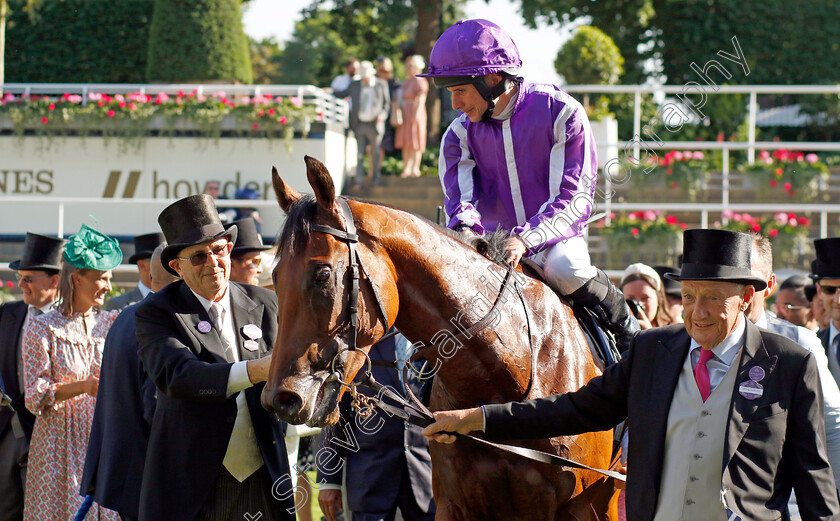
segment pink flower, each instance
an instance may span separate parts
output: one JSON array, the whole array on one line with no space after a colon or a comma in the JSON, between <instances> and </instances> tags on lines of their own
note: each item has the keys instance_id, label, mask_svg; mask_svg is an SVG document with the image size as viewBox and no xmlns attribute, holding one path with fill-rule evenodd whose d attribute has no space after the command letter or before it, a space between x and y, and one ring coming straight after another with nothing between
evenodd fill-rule
<instances>
[{"instance_id":1,"label":"pink flower","mask_svg":"<svg viewBox=\"0 0 840 521\"><path fill-rule=\"evenodd\" d=\"M656 215L654 211L649 210L644 212L643 217L645 220L652 221L656 219Z\"/></svg>"},{"instance_id":2,"label":"pink flower","mask_svg":"<svg viewBox=\"0 0 840 521\"><path fill-rule=\"evenodd\" d=\"M100 101L97 102L97 106L99 107L103 107L105 106L105 102L100 100Z\"/></svg>"},{"instance_id":3,"label":"pink flower","mask_svg":"<svg viewBox=\"0 0 840 521\"><path fill-rule=\"evenodd\" d=\"M259 124L257 123L253 123L252 126L253 129L256 130L259 128Z\"/></svg>"},{"instance_id":4,"label":"pink flower","mask_svg":"<svg viewBox=\"0 0 840 521\"><path fill-rule=\"evenodd\" d=\"M128 108L131 110L137 109L136 108L136 104L133 102L132 102L128 104Z\"/></svg>"},{"instance_id":5,"label":"pink flower","mask_svg":"<svg viewBox=\"0 0 840 521\"><path fill-rule=\"evenodd\" d=\"M636 238L639 234L640 233L638 228L632 228L630 231L631 235L635 236Z\"/></svg>"},{"instance_id":6,"label":"pink flower","mask_svg":"<svg viewBox=\"0 0 840 521\"><path fill-rule=\"evenodd\" d=\"M7 281L6 284L9 289L13 289L14 287L14 283L11 281Z\"/></svg>"},{"instance_id":7,"label":"pink flower","mask_svg":"<svg viewBox=\"0 0 840 521\"><path fill-rule=\"evenodd\" d=\"M258 109L256 113L258 117L263 117L265 115L265 111L262 109Z\"/></svg>"},{"instance_id":8,"label":"pink flower","mask_svg":"<svg viewBox=\"0 0 840 521\"><path fill-rule=\"evenodd\" d=\"M286 116L281 116L278 120L280 124L285 125L287 122L288 121Z\"/></svg>"},{"instance_id":9,"label":"pink flower","mask_svg":"<svg viewBox=\"0 0 840 521\"><path fill-rule=\"evenodd\" d=\"M671 170L670 168L666 170L666 175L672 175L672 168Z\"/></svg>"},{"instance_id":10,"label":"pink flower","mask_svg":"<svg viewBox=\"0 0 840 521\"><path fill-rule=\"evenodd\" d=\"M40 122L43 124L47 124L49 120L47 117L42 117L41 119L40 117Z\"/></svg>"},{"instance_id":11,"label":"pink flower","mask_svg":"<svg viewBox=\"0 0 840 521\"><path fill-rule=\"evenodd\" d=\"M778 186L778 181L775 179L771 179L769 182L770 186L775 188L776 187Z\"/></svg>"},{"instance_id":12,"label":"pink flower","mask_svg":"<svg viewBox=\"0 0 840 521\"><path fill-rule=\"evenodd\" d=\"M739 222L742 220L742 215L737 213L735 213L732 218L733 218L734 221Z\"/></svg>"},{"instance_id":13,"label":"pink flower","mask_svg":"<svg viewBox=\"0 0 840 521\"><path fill-rule=\"evenodd\" d=\"M678 151L674 151L671 157L676 161L681 161L683 160L683 156L682 152Z\"/></svg>"},{"instance_id":14,"label":"pink flower","mask_svg":"<svg viewBox=\"0 0 840 521\"><path fill-rule=\"evenodd\" d=\"M218 98L226 98L226 93L223 91L218 91L214 93L211 96Z\"/></svg>"},{"instance_id":15,"label":"pink flower","mask_svg":"<svg viewBox=\"0 0 840 521\"><path fill-rule=\"evenodd\" d=\"M772 158L768 157L761 160L762 161L767 165L771 165L773 162Z\"/></svg>"},{"instance_id":16,"label":"pink flower","mask_svg":"<svg viewBox=\"0 0 840 521\"><path fill-rule=\"evenodd\" d=\"M48 107L49 112L50 111L54 111L56 107L54 103L50 103Z\"/></svg>"},{"instance_id":17,"label":"pink flower","mask_svg":"<svg viewBox=\"0 0 840 521\"><path fill-rule=\"evenodd\" d=\"M614 212L610 212L609 214L609 218L612 219L613 219L617 216L616 215Z\"/></svg>"},{"instance_id":18,"label":"pink flower","mask_svg":"<svg viewBox=\"0 0 840 521\"><path fill-rule=\"evenodd\" d=\"M184 97L185 95L185 94L182 89L177 92L177 97Z\"/></svg>"},{"instance_id":19,"label":"pink flower","mask_svg":"<svg viewBox=\"0 0 840 521\"><path fill-rule=\"evenodd\" d=\"M787 224L792 227L796 227L797 225L798 224L796 219L794 218L789 219L789 220Z\"/></svg>"},{"instance_id":20,"label":"pink flower","mask_svg":"<svg viewBox=\"0 0 840 521\"><path fill-rule=\"evenodd\" d=\"M763 160L768 159L770 159L770 155L769 152L765 150L766 151L761 151L759 154L759 158Z\"/></svg>"},{"instance_id":21,"label":"pink flower","mask_svg":"<svg viewBox=\"0 0 840 521\"><path fill-rule=\"evenodd\" d=\"M704 158L704 153L701 151L695 151L693 154L693 159L698 160L703 160Z\"/></svg>"},{"instance_id":22,"label":"pink flower","mask_svg":"<svg viewBox=\"0 0 840 521\"><path fill-rule=\"evenodd\" d=\"M768 232L768 236L772 238L776 237L778 234L778 230L776 229L772 229Z\"/></svg>"},{"instance_id":23,"label":"pink flower","mask_svg":"<svg viewBox=\"0 0 840 521\"><path fill-rule=\"evenodd\" d=\"M693 153L690 151L684 151L683 154L683 159L684 161L688 161L692 159L693 157Z\"/></svg>"},{"instance_id":24,"label":"pink flower","mask_svg":"<svg viewBox=\"0 0 840 521\"><path fill-rule=\"evenodd\" d=\"M118 104L118 105L120 108L124 108L128 105L127 104L125 101L120 101Z\"/></svg>"},{"instance_id":25,"label":"pink flower","mask_svg":"<svg viewBox=\"0 0 840 521\"><path fill-rule=\"evenodd\" d=\"M734 215L732 211L728 209L727 209L722 212L721 217L725 219L729 219L733 217L733 215Z\"/></svg>"},{"instance_id":26,"label":"pink flower","mask_svg":"<svg viewBox=\"0 0 840 521\"><path fill-rule=\"evenodd\" d=\"M288 98L292 105L297 108L301 108L303 105L303 98L301 97L291 96Z\"/></svg>"},{"instance_id":27,"label":"pink flower","mask_svg":"<svg viewBox=\"0 0 840 521\"><path fill-rule=\"evenodd\" d=\"M679 225L682 230L683 228L683 230L687 229L687 224L685 223L680 223Z\"/></svg>"},{"instance_id":28,"label":"pink flower","mask_svg":"<svg viewBox=\"0 0 840 521\"><path fill-rule=\"evenodd\" d=\"M797 223L801 225L807 226L810 225L810 220L805 217L797 217Z\"/></svg>"},{"instance_id":29,"label":"pink flower","mask_svg":"<svg viewBox=\"0 0 840 521\"><path fill-rule=\"evenodd\" d=\"M4 96L2 101L8 103L15 101L15 96L11 93L6 93Z\"/></svg>"},{"instance_id":30,"label":"pink flower","mask_svg":"<svg viewBox=\"0 0 840 521\"><path fill-rule=\"evenodd\" d=\"M676 181L673 181L670 186L672 187L670 188L677 188L678 185Z\"/></svg>"},{"instance_id":31,"label":"pink flower","mask_svg":"<svg viewBox=\"0 0 840 521\"><path fill-rule=\"evenodd\" d=\"M169 97L166 93L162 92L155 97L154 102L154 103L158 104L162 104L169 101Z\"/></svg>"},{"instance_id":32,"label":"pink flower","mask_svg":"<svg viewBox=\"0 0 840 521\"><path fill-rule=\"evenodd\" d=\"M121 94L116 94L113 99L119 102L124 102L125 100L124 96Z\"/></svg>"},{"instance_id":33,"label":"pink flower","mask_svg":"<svg viewBox=\"0 0 840 521\"><path fill-rule=\"evenodd\" d=\"M275 116L276 112L277 111L273 108L269 108L268 113L271 117Z\"/></svg>"},{"instance_id":34,"label":"pink flower","mask_svg":"<svg viewBox=\"0 0 840 521\"><path fill-rule=\"evenodd\" d=\"M113 118L115 115L115 111L112 109L107 112L107 116L110 118Z\"/></svg>"},{"instance_id":35,"label":"pink flower","mask_svg":"<svg viewBox=\"0 0 840 521\"><path fill-rule=\"evenodd\" d=\"M752 223L756 222L755 218L748 213L742 213L742 218L744 222Z\"/></svg>"},{"instance_id":36,"label":"pink flower","mask_svg":"<svg viewBox=\"0 0 840 521\"><path fill-rule=\"evenodd\" d=\"M758 224L753 224L751 228L752 231L757 233L761 231L761 226Z\"/></svg>"},{"instance_id":37,"label":"pink flower","mask_svg":"<svg viewBox=\"0 0 840 521\"><path fill-rule=\"evenodd\" d=\"M788 182L783 185L784 190L789 191L793 190L792 189L792 186L790 182Z\"/></svg>"},{"instance_id":38,"label":"pink flower","mask_svg":"<svg viewBox=\"0 0 840 521\"><path fill-rule=\"evenodd\" d=\"M815 153L810 153L805 156L805 160L810 164L814 164L818 161L818 157Z\"/></svg>"},{"instance_id":39,"label":"pink flower","mask_svg":"<svg viewBox=\"0 0 840 521\"><path fill-rule=\"evenodd\" d=\"M783 225L786 223L788 219L787 214L783 212L779 212L774 215L774 218L778 225Z\"/></svg>"},{"instance_id":40,"label":"pink flower","mask_svg":"<svg viewBox=\"0 0 840 521\"><path fill-rule=\"evenodd\" d=\"M671 215L670 215L666 217L666 221L667 223L672 225L677 223L678 222L676 217Z\"/></svg>"}]
</instances>

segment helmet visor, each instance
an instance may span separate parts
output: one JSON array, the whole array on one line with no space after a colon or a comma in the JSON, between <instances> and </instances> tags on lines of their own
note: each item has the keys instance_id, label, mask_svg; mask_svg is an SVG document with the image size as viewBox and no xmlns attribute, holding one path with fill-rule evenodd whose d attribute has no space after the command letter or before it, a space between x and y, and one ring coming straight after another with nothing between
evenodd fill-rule
<instances>
[{"instance_id":1,"label":"helmet visor","mask_svg":"<svg viewBox=\"0 0 840 521\"><path fill-rule=\"evenodd\" d=\"M445 88L468 84L473 84L477 79L482 78L479 76L467 75L465 76L440 76L434 77L434 83L437 88Z\"/></svg>"}]
</instances>

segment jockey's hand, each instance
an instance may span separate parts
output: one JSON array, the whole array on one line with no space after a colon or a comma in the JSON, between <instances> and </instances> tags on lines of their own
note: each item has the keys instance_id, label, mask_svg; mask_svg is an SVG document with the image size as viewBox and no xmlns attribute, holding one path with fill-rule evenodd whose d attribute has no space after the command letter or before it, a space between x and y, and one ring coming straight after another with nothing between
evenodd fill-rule
<instances>
[{"instance_id":1,"label":"jockey's hand","mask_svg":"<svg viewBox=\"0 0 840 521\"><path fill-rule=\"evenodd\" d=\"M520 260L527 250L525 245L521 238L517 235L507 239L505 243L505 248L507 255L505 261L515 267L518 265Z\"/></svg>"},{"instance_id":2,"label":"jockey's hand","mask_svg":"<svg viewBox=\"0 0 840 521\"><path fill-rule=\"evenodd\" d=\"M337 514L342 512L342 494L340 489L321 489L318 494L318 499L319 505L327 521L336 521L337 518Z\"/></svg>"},{"instance_id":3,"label":"jockey's hand","mask_svg":"<svg viewBox=\"0 0 840 521\"><path fill-rule=\"evenodd\" d=\"M483 430L484 419L482 411L480 407L470 409L434 412L435 422L423 429L422 433L429 441L436 441L440 443L452 443L457 439L454 435L448 433L456 433L466 434L470 432Z\"/></svg>"}]
</instances>

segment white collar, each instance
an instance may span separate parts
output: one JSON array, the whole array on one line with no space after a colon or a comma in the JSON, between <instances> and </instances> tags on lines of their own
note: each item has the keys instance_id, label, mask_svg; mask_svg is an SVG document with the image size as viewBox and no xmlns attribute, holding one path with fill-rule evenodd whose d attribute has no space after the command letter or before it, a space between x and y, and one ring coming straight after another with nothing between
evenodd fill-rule
<instances>
[{"instance_id":1,"label":"white collar","mask_svg":"<svg viewBox=\"0 0 840 521\"><path fill-rule=\"evenodd\" d=\"M829 334L829 344L827 345L831 346L835 337L836 337L838 333L840 333L835 325L833 318L831 321L830 319Z\"/></svg>"},{"instance_id":2,"label":"white collar","mask_svg":"<svg viewBox=\"0 0 840 521\"><path fill-rule=\"evenodd\" d=\"M230 287L228 284L228 287L221 299L216 303L222 306L225 311L229 312L231 308L230 305ZM190 290L195 296L198 300L204 309L208 312L212 304L214 303L198 294L190 288Z\"/></svg>"},{"instance_id":3,"label":"white collar","mask_svg":"<svg viewBox=\"0 0 840 521\"><path fill-rule=\"evenodd\" d=\"M714 355L728 366L730 366L738 353L743 341L745 334L747 317L741 312L740 325L736 326L735 330L731 333L719 344L711 349ZM694 339L692 339L689 354L695 349L701 347Z\"/></svg>"},{"instance_id":4,"label":"white collar","mask_svg":"<svg viewBox=\"0 0 840 521\"><path fill-rule=\"evenodd\" d=\"M138 288L141 293L142 297L144 298L150 294L151 293L155 293L141 281L139 282L138 283Z\"/></svg>"},{"instance_id":5,"label":"white collar","mask_svg":"<svg viewBox=\"0 0 840 521\"><path fill-rule=\"evenodd\" d=\"M766 310L762 310L762 314L760 316L754 323L757 327L765 329L767 329L768 324L768 320Z\"/></svg>"},{"instance_id":6,"label":"white collar","mask_svg":"<svg viewBox=\"0 0 840 521\"><path fill-rule=\"evenodd\" d=\"M519 88L517 84L512 91L511 96L507 104L500 114L493 116L492 115L492 119L499 120L506 120L511 118L515 107L518 96Z\"/></svg>"}]
</instances>

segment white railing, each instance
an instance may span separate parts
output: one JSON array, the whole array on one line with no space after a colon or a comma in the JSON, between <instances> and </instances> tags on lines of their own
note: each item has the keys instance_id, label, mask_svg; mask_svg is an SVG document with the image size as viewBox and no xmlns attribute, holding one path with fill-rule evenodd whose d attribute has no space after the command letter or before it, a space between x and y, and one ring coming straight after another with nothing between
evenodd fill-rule
<instances>
[{"instance_id":1,"label":"white railing","mask_svg":"<svg viewBox=\"0 0 840 521\"><path fill-rule=\"evenodd\" d=\"M263 95L300 97L307 104L313 105L317 111L322 113L324 122L346 125L348 121L348 105L345 100L336 98L322 89L311 85L246 85L224 84L90 84L58 83L7 83L0 86L2 91L16 95L49 95L78 94L82 96L82 104L87 105L89 94L123 94L140 93L152 96L162 93L175 96L179 91L207 95L221 91L231 97Z\"/></svg>"}]
</instances>

